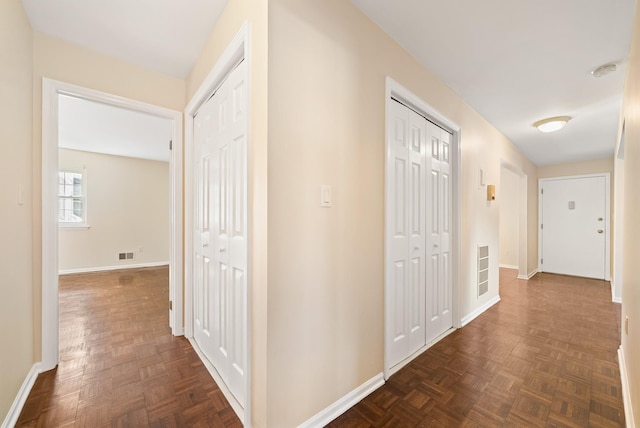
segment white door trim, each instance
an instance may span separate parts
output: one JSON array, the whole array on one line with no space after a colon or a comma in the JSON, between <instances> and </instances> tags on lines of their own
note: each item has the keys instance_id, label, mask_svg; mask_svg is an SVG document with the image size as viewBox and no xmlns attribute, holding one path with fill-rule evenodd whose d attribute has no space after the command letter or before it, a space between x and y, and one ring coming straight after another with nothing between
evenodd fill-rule
<instances>
[{"instance_id":1,"label":"white door trim","mask_svg":"<svg viewBox=\"0 0 640 428\"><path fill-rule=\"evenodd\" d=\"M575 179L586 178L605 177L605 232L606 236L605 243L605 281L611 281L610 266L610 243L611 239L610 230L611 217L610 204L610 173L597 173L595 174L590 174L566 176L552 177L542 178L538 180L538 254L538 272L544 272L543 265L539 263L543 256L543 248L542 250L543 238L542 233L540 233L542 226L543 205L541 190L544 182L566 179Z\"/></svg>"},{"instance_id":2,"label":"white door trim","mask_svg":"<svg viewBox=\"0 0 640 428\"><path fill-rule=\"evenodd\" d=\"M389 149L390 145L388 129L391 125L391 109L392 97L400 101L426 117L432 122L453 134L452 141L452 176L454 180L452 192L452 224L454 229L452 233L452 249L453 319L453 328L461 327L461 298L459 286L459 280L461 245L461 148L460 140L461 130L460 126L439 112L392 78L386 76L385 101L385 177L389 174ZM390 304L392 279L390 277L391 272L387 268L387 260L391 260L391 250L386 241L387 232L393 227L391 223L392 218L388 211L390 206L389 202L390 194L385 178L385 294L384 323L385 344L384 357L384 378L388 379L391 373L388 339L393 335L391 313L392 308ZM428 344L425 347L409 358L417 356L432 344Z\"/></svg>"},{"instance_id":3,"label":"white door trim","mask_svg":"<svg viewBox=\"0 0 640 428\"><path fill-rule=\"evenodd\" d=\"M246 20L239 31L230 43L195 93L185 108L185 163L186 167L185 182L185 335L189 338L193 338L193 331L194 315L193 310L194 258L194 239L193 232L195 225L193 219L196 211L195 207L194 178L193 171L191 167L194 163L194 118L202 104L209 99L239 62L243 60L247 62L246 73L247 90L249 102L247 106L248 124L247 134L248 138L248 174L251 175L250 165L251 141L251 82L250 75L251 65L249 53L250 27ZM247 365L246 370L247 378L245 405L243 410L231 393L224 393L229 389L221 389L245 426L251 426L251 310L251 290L252 276L250 268L251 240L251 222L248 222L248 231L247 238L249 243L247 258L247 317L246 321L247 335L247 341L245 348ZM249 196L247 213L251 214L251 201ZM248 180L248 195L251 195L251 180Z\"/></svg>"},{"instance_id":4,"label":"white door trim","mask_svg":"<svg viewBox=\"0 0 640 428\"><path fill-rule=\"evenodd\" d=\"M67 95L166 118L173 121L172 139L173 145L170 162L171 211L170 254L170 294L173 304L172 318L170 324L174 335L181 335L183 331L182 300L183 293L182 274L182 120L181 112L47 78L43 78L42 109L42 356L41 371L53 369L58 364L59 352L58 274L58 233L57 210L58 132L58 95Z\"/></svg>"}]
</instances>

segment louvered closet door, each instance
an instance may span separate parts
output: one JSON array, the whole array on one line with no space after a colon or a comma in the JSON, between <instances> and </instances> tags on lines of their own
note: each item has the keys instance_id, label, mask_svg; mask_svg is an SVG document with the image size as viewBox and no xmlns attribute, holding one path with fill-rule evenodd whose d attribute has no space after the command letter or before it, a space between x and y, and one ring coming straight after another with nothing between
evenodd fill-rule
<instances>
[{"instance_id":1,"label":"louvered closet door","mask_svg":"<svg viewBox=\"0 0 640 428\"><path fill-rule=\"evenodd\" d=\"M194 297L194 336L199 346L214 366L235 398L244 408L246 393L246 351L245 347L247 334L246 318L247 310L247 90L245 78L245 64L243 61L228 77L211 99L202 106L195 119L194 126L198 198L198 212L196 240L196 283Z\"/></svg>"},{"instance_id":2,"label":"louvered closet door","mask_svg":"<svg viewBox=\"0 0 640 428\"><path fill-rule=\"evenodd\" d=\"M429 172L427 179L427 252L428 256L426 282L426 307L427 313L426 326L427 330L426 341L430 342L448 330L453 326L453 314L452 310L453 296L452 269L452 197L451 134L428 121L427 134L427 160Z\"/></svg>"},{"instance_id":3,"label":"louvered closet door","mask_svg":"<svg viewBox=\"0 0 640 428\"><path fill-rule=\"evenodd\" d=\"M425 146L426 120L408 108L398 103L393 103L392 114L393 118L389 138L391 142L389 149L388 165L388 207L387 214L392 218L387 233L388 245L391 245L387 277L391 284L390 300L393 328L391 336L388 340L390 366L394 366L425 345L425 201Z\"/></svg>"}]
</instances>

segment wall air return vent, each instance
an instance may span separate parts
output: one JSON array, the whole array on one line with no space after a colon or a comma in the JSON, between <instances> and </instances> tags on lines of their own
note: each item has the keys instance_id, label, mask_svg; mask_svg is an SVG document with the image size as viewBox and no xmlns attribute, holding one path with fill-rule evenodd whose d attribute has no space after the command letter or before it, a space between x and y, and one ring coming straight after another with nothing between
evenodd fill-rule
<instances>
[{"instance_id":1,"label":"wall air return vent","mask_svg":"<svg viewBox=\"0 0 640 428\"><path fill-rule=\"evenodd\" d=\"M134 253L132 252L120 252L122 253L118 253L118 260L122 261L123 260L130 260L134 259Z\"/></svg>"},{"instance_id":2,"label":"wall air return vent","mask_svg":"<svg viewBox=\"0 0 640 428\"><path fill-rule=\"evenodd\" d=\"M489 246L478 246L477 256L478 276L478 296L482 296L484 294L488 291L489 279Z\"/></svg>"}]
</instances>

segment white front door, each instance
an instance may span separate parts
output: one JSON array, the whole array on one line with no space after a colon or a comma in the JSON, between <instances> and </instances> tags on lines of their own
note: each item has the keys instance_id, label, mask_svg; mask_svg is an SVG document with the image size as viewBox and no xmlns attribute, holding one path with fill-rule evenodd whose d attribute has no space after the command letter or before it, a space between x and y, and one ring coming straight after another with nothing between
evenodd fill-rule
<instances>
[{"instance_id":1,"label":"white front door","mask_svg":"<svg viewBox=\"0 0 640 428\"><path fill-rule=\"evenodd\" d=\"M194 119L194 146L197 196L195 245L194 338L205 355L212 363L239 404L244 407L246 394L247 276L247 96L245 77L245 66L243 61L228 77L212 97L202 105Z\"/></svg>"},{"instance_id":2,"label":"white front door","mask_svg":"<svg viewBox=\"0 0 640 428\"><path fill-rule=\"evenodd\" d=\"M451 135L404 105L397 102L391 102L390 109L387 150L387 174L386 181L387 203L386 269L387 309L387 339L388 365L391 369L453 326L452 303L453 286L452 277L451 234L452 214Z\"/></svg>"},{"instance_id":3,"label":"white front door","mask_svg":"<svg viewBox=\"0 0 640 428\"><path fill-rule=\"evenodd\" d=\"M608 278L606 270L608 230L607 176L587 176L565 178L545 179L540 181L541 243L541 256L540 271L601 279Z\"/></svg>"}]
</instances>

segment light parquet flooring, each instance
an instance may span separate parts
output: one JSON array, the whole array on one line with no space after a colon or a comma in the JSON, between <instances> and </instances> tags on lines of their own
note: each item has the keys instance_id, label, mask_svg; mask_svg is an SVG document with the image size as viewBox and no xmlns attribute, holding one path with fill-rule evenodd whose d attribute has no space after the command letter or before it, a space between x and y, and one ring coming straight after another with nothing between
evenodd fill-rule
<instances>
[{"instance_id":1,"label":"light parquet flooring","mask_svg":"<svg viewBox=\"0 0 640 428\"><path fill-rule=\"evenodd\" d=\"M387 383L331 423L329 427L625 427L617 353L620 342L620 305L612 303L609 282L540 273L528 281L516 280L516 271L504 269L500 274L500 289L501 301L465 327L444 338L390 378Z\"/></svg>"},{"instance_id":2,"label":"light parquet flooring","mask_svg":"<svg viewBox=\"0 0 640 428\"><path fill-rule=\"evenodd\" d=\"M16 427L240 427L241 423L187 340L182 337L173 337L168 326L168 267L160 267L85 274L64 275L60 277L60 362L57 368L39 375L20 416Z\"/></svg>"}]
</instances>

